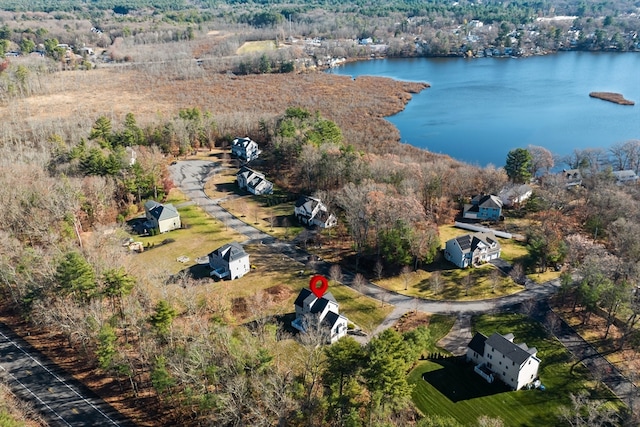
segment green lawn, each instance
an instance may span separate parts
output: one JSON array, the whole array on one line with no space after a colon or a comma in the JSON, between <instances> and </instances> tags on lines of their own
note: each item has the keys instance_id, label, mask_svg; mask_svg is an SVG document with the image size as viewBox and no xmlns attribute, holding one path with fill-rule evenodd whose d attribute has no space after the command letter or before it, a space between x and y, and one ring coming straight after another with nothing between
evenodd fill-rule
<instances>
[{"instance_id":1,"label":"green lawn","mask_svg":"<svg viewBox=\"0 0 640 427\"><path fill-rule=\"evenodd\" d=\"M246 237L226 227L221 223L210 216L199 207L195 205L189 205L178 208L184 228L153 236L131 236L137 241L142 242L145 248L144 252L137 254L134 260L134 268L144 270L149 265L160 265L169 272L173 274L195 264L196 258L208 255L211 251L231 241L244 241ZM177 205L185 201L184 195L178 189L173 189L166 202ZM182 256L188 257L189 261L185 263L178 262L177 258Z\"/></svg>"},{"instance_id":2,"label":"green lawn","mask_svg":"<svg viewBox=\"0 0 640 427\"><path fill-rule=\"evenodd\" d=\"M498 383L488 384L474 372L472 366L462 362L457 358L421 362L409 375L409 380L415 387L412 395L414 403L424 413L444 416L454 418L464 425L475 425L477 418L483 415L502 418L506 426L550 426L559 425L558 413L560 406L568 406L570 402L569 394L585 390L589 391L592 397L609 401L620 410L623 406L609 391L590 380L586 368L579 365L572 370L572 362L569 354L557 340L549 338L541 326L519 315L502 315L496 316L484 315L475 319L474 329L489 335L495 331L505 334L511 331L515 336L515 342L523 342L538 349L538 356L541 360L540 378L546 390L522 390L515 392L508 390Z\"/></svg>"},{"instance_id":3,"label":"green lawn","mask_svg":"<svg viewBox=\"0 0 640 427\"><path fill-rule=\"evenodd\" d=\"M514 283L512 279L501 274L497 275L497 283L494 287L492 275L496 268L489 264L474 268L460 269L445 260L428 265L428 271L420 270L410 273L406 285L403 275L383 279L375 283L382 287L406 295L437 300L474 300L495 298L515 293L521 291L523 287ZM442 288L438 290L434 288L432 278L435 272L439 273ZM471 286L467 289L465 285L465 279L471 275Z\"/></svg>"}]
</instances>

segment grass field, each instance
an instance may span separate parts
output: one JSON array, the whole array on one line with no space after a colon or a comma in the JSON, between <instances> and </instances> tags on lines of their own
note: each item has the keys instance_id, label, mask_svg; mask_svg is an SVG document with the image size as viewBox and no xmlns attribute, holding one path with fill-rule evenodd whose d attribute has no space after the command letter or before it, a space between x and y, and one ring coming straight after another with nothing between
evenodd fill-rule
<instances>
[{"instance_id":1,"label":"grass field","mask_svg":"<svg viewBox=\"0 0 640 427\"><path fill-rule=\"evenodd\" d=\"M514 283L513 280L501 274L496 277L497 283L494 287L492 275L496 268L489 264L471 269L459 269L445 260L427 266L428 270L419 270L410 273L406 285L405 279L402 275L375 281L379 286L404 294L417 297L438 300L473 300L495 298L511 294L522 290L522 287ZM434 288L432 280L435 272L438 272L442 288L438 290ZM471 286L467 289L464 283L471 274Z\"/></svg>"},{"instance_id":2,"label":"grass field","mask_svg":"<svg viewBox=\"0 0 640 427\"><path fill-rule=\"evenodd\" d=\"M416 405L423 413L452 417L464 425L477 425L476 420L483 415L502 418L506 426L551 426L559 424L558 412L561 406L568 406L570 402L570 393L589 391L591 398L605 400L620 411L624 406L605 388L596 384L589 378L587 370L581 364L572 369L572 360L569 354L557 340L549 338L541 326L519 315L503 315L495 316L485 315L474 319L474 329L489 335L495 331L505 334L509 332L514 333L516 342L523 342L538 349L538 356L541 360L540 378L546 390L530 390L510 391L498 383L488 384L474 372L472 367L455 358L422 362L409 374L409 382L415 385L412 396Z\"/></svg>"},{"instance_id":3,"label":"grass field","mask_svg":"<svg viewBox=\"0 0 640 427\"><path fill-rule=\"evenodd\" d=\"M277 46L273 40L265 40L263 41L254 41L246 42L241 46L237 49L236 54L241 55L266 51L275 50Z\"/></svg>"},{"instance_id":4,"label":"grass field","mask_svg":"<svg viewBox=\"0 0 640 427\"><path fill-rule=\"evenodd\" d=\"M134 266L139 269L146 269L150 265L160 265L172 274L176 273L194 264L196 258L209 255L207 254L222 245L231 241L244 241L246 237L230 229L226 228L223 224L211 217L199 207L195 205L189 205L178 208L184 228L153 236L134 236L134 240L142 242L146 249L142 253L135 255ZM186 201L184 196L178 189L172 189L166 203L177 205ZM186 256L191 260L185 263L178 262L177 257Z\"/></svg>"}]
</instances>

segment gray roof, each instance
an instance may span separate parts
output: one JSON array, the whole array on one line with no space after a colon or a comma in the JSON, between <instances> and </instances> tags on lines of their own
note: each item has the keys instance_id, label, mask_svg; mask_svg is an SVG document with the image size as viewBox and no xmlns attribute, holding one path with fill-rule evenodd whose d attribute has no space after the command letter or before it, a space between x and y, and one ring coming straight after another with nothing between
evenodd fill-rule
<instances>
[{"instance_id":1,"label":"gray roof","mask_svg":"<svg viewBox=\"0 0 640 427\"><path fill-rule=\"evenodd\" d=\"M179 217L179 214L176 208L171 204L162 204L152 200L148 200L144 205L146 212L147 210L151 215L159 221Z\"/></svg>"},{"instance_id":2,"label":"gray roof","mask_svg":"<svg viewBox=\"0 0 640 427\"><path fill-rule=\"evenodd\" d=\"M499 248L499 243L497 239L493 233L489 232L476 232L478 233L462 235L454 238L458 243L463 253L476 250L480 243L484 243L490 247L496 244Z\"/></svg>"},{"instance_id":3,"label":"gray roof","mask_svg":"<svg viewBox=\"0 0 640 427\"><path fill-rule=\"evenodd\" d=\"M493 195L477 195L472 200L472 204L476 205L480 207L489 208L502 208L503 204L501 200L497 196Z\"/></svg>"},{"instance_id":4,"label":"gray roof","mask_svg":"<svg viewBox=\"0 0 640 427\"><path fill-rule=\"evenodd\" d=\"M502 354L508 359L514 362L518 365L520 365L530 357L535 355L537 351L535 348L528 348L525 343L518 345L507 339L514 336L510 334L504 336L496 332L486 339L486 344L492 347Z\"/></svg>"},{"instance_id":5,"label":"gray roof","mask_svg":"<svg viewBox=\"0 0 640 427\"><path fill-rule=\"evenodd\" d=\"M295 306L304 307L305 302L309 304L317 298L312 292L309 288L303 288L300 292L294 303ZM324 308L328 303L329 301L333 302L337 304L337 301L331 292L326 292L313 307L312 310L313 313L320 311L316 306L320 307L321 306Z\"/></svg>"},{"instance_id":6,"label":"gray roof","mask_svg":"<svg viewBox=\"0 0 640 427\"><path fill-rule=\"evenodd\" d=\"M232 242L227 244L213 251L209 256L215 256L223 259L230 262L243 258L249 254L243 249L241 245L236 242Z\"/></svg>"},{"instance_id":7,"label":"gray roof","mask_svg":"<svg viewBox=\"0 0 640 427\"><path fill-rule=\"evenodd\" d=\"M469 348L477 353L481 355L484 355L485 340L486 342L487 338L487 337L481 333L477 332L473 337L471 341L469 342L468 347Z\"/></svg>"}]
</instances>

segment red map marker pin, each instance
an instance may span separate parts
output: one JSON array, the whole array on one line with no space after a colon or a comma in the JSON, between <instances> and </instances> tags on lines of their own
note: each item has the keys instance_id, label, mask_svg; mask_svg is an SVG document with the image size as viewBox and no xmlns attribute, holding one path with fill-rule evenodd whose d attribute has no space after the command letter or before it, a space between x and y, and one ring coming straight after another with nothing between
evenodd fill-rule
<instances>
[{"instance_id":1,"label":"red map marker pin","mask_svg":"<svg viewBox=\"0 0 640 427\"><path fill-rule=\"evenodd\" d=\"M327 290L329 285L327 280L324 276L320 275L315 275L311 278L309 288L317 298L321 298Z\"/></svg>"}]
</instances>

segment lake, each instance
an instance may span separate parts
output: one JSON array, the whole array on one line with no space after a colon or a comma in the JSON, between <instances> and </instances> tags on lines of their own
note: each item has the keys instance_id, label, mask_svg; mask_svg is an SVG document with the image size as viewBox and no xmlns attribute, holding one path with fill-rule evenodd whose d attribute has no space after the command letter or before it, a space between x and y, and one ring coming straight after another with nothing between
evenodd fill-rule
<instances>
[{"instance_id":1,"label":"lake","mask_svg":"<svg viewBox=\"0 0 640 427\"><path fill-rule=\"evenodd\" d=\"M519 58L419 58L374 60L350 63L329 72L357 77L363 75L382 76L401 80L427 82L431 87L415 95L403 111L388 118L401 132L401 141L434 152L443 153L465 162L482 166L490 164L503 167L508 150L533 144L545 147L559 157L570 155L575 149L596 148L606 149L616 143L640 138L640 53L622 53L562 52L554 55ZM633 106L623 106L589 97L589 93L595 91L618 92L637 104Z\"/></svg>"}]
</instances>

